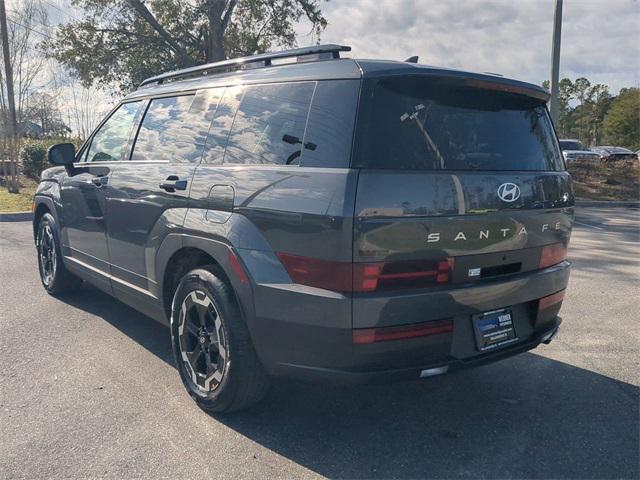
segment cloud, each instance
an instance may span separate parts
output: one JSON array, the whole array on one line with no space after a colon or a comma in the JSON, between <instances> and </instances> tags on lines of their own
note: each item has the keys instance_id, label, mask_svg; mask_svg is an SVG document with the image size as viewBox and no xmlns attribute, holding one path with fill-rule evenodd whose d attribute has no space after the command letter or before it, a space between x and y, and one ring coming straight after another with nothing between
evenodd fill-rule
<instances>
[{"instance_id":1,"label":"cloud","mask_svg":"<svg viewBox=\"0 0 640 480\"><path fill-rule=\"evenodd\" d=\"M549 77L554 0L535 1L517 0L502 1L466 0L455 1L415 0L332 0L321 5L329 24L322 36L322 42L343 43L353 47L352 56L358 58L404 59L412 55L420 55L420 63L477 71L490 71L539 84ZM561 58L561 77L588 77L591 81L609 84L613 92L621 88L640 85L640 3L636 0L564 0ZM301 45L311 41L301 25L299 41Z\"/></svg>"}]
</instances>

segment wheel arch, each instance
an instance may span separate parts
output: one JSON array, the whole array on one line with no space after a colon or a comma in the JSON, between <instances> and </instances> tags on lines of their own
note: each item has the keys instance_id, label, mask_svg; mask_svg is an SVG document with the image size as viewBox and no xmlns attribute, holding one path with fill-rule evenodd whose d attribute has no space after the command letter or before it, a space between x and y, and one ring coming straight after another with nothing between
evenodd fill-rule
<instances>
[{"instance_id":1,"label":"wheel arch","mask_svg":"<svg viewBox=\"0 0 640 480\"><path fill-rule=\"evenodd\" d=\"M40 195L36 195L34 198L34 205L33 209L34 215L32 225L34 241L38 240L37 239L38 228L41 218L47 213L51 214L58 225L59 225L57 213L54 203L52 199L48 197Z\"/></svg>"},{"instance_id":2,"label":"wheel arch","mask_svg":"<svg viewBox=\"0 0 640 480\"><path fill-rule=\"evenodd\" d=\"M158 292L167 320L170 320L172 299L178 284L184 275L190 270L208 265L214 266L222 280L230 286L246 321L252 317L253 311L252 291L245 270L238 272L236 265L231 264L238 262L238 258L229 245L217 240L189 235L177 234L169 234L163 243L156 258L156 269L159 286Z\"/></svg>"}]
</instances>

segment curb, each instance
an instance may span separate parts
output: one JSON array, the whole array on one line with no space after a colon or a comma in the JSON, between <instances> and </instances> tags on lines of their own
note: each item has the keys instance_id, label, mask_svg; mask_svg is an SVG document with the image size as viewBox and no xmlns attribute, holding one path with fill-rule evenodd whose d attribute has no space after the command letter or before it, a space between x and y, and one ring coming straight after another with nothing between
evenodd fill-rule
<instances>
[{"instance_id":1,"label":"curb","mask_svg":"<svg viewBox=\"0 0 640 480\"><path fill-rule=\"evenodd\" d=\"M640 207L640 201L605 201L599 200L579 199L575 199L575 207L611 207L636 208Z\"/></svg>"},{"instance_id":2,"label":"curb","mask_svg":"<svg viewBox=\"0 0 640 480\"><path fill-rule=\"evenodd\" d=\"M0 213L0 222L12 222L29 221L33 220L34 214L29 211L24 212Z\"/></svg>"}]
</instances>

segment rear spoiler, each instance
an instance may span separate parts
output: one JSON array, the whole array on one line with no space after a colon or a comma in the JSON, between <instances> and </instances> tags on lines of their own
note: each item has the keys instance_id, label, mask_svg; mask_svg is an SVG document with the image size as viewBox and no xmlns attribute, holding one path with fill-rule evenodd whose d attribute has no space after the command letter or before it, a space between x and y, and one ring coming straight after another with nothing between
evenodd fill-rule
<instances>
[{"instance_id":1,"label":"rear spoiler","mask_svg":"<svg viewBox=\"0 0 640 480\"><path fill-rule=\"evenodd\" d=\"M475 88L478 88L516 94L534 98L545 103L549 101L550 97L550 93L541 87L528 86L524 85L519 85L508 83L504 83L500 81L492 81L480 79L469 78L462 81L463 85Z\"/></svg>"},{"instance_id":2,"label":"rear spoiler","mask_svg":"<svg viewBox=\"0 0 640 480\"><path fill-rule=\"evenodd\" d=\"M420 65L416 65L414 71L407 71L406 64L404 68L390 69L383 71L371 72L365 77L383 79L388 78L411 77L423 77L456 85L514 94L529 97L544 103L548 102L550 98L550 92L542 87L537 85L492 74L482 73L484 74L453 70L447 70Z\"/></svg>"}]
</instances>

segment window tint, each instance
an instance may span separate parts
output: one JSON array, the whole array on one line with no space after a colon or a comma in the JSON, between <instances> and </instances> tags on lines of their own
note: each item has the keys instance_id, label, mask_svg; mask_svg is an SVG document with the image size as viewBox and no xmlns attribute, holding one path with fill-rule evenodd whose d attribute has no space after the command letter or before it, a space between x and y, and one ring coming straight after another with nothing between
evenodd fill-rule
<instances>
[{"instance_id":1,"label":"window tint","mask_svg":"<svg viewBox=\"0 0 640 480\"><path fill-rule=\"evenodd\" d=\"M373 95L367 94L369 112L363 115L356 143L360 148L355 165L378 168L445 170L523 170L528 171L561 170L563 166L547 110L540 102L526 97L475 88L469 88L421 78L407 77L401 79L383 80L373 87Z\"/></svg>"},{"instance_id":2,"label":"window tint","mask_svg":"<svg viewBox=\"0 0 640 480\"><path fill-rule=\"evenodd\" d=\"M210 123L218 103L220 94L219 89L198 91L196 95L188 95L159 98L151 100L137 135L131 159L136 160L163 160L179 162L199 162L202 154Z\"/></svg>"},{"instance_id":3,"label":"window tint","mask_svg":"<svg viewBox=\"0 0 640 480\"><path fill-rule=\"evenodd\" d=\"M224 90L224 94L213 117L206 144L203 162L213 164L222 164L224 156L227 139L237 110L242 99L243 89L240 85L234 87L222 88L220 91Z\"/></svg>"},{"instance_id":4,"label":"window tint","mask_svg":"<svg viewBox=\"0 0 640 480\"><path fill-rule=\"evenodd\" d=\"M298 164L301 153L307 116L314 88L314 82L298 83L248 86L245 91L228 138L224 162L238 164Z\"/></svg>"},{"instance_id":5,"label":"window tint","mask_svg":"<svg viewBox=\"0 0 640 480\"><path fill-rule=\"evenodd\" d=\"M304 144L305 148L300 163L303 166L332 167L348 167L351 151L354 123L357 105L359 84L359 80L340 80L338 81L321 81L317 83L307 125Z\"/></svg>"},{"instance_id":6,"label":"window tint","mask_svg":"<svg viewBox=\"0 0 640 480\"><path fill-rule=\"evenodd\" d=\"M87 147L80 153L76 156L75 162L86 162L88 157L89 147Z\"/></svg>"},{"instance_id":7,"label":"window tint","mask_svg":"<svg viewBox=\"0 0 640 480\"><path fill-rule=\"evenodd\" d=\"M127 154L126 149L135 118L140 106L141 101L122 104L100 128L94 135L88 151L87 161L116 161L124 159Z\"/></svg>"},{"instance_id":8,"label":"window tint","mask_svg":"<svg viewBox=\"0 0 640 480\"><path fill-rule=\"evenodd\" d=\"M560 140L559 142L561 150L585 150L584 146L579 141L567 140Z\"/></svg>"}]
</instances>

